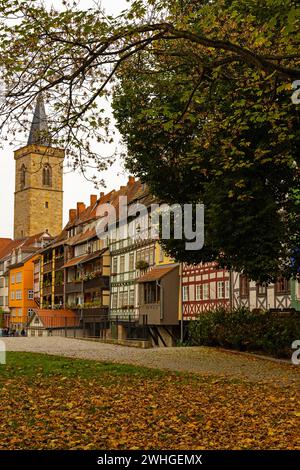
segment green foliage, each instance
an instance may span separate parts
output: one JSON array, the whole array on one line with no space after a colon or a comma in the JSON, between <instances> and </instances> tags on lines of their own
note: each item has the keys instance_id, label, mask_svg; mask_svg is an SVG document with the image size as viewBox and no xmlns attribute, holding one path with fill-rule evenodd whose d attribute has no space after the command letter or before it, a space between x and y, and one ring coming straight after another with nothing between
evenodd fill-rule
<instances>
[{"instance_id":1,"label":"green foliage","mask_svg":"<svg viewBox=\"0 0 300 470\"><path fill-rule=\"evenodd\" d=\"M293 341L300 337L300 318L298 314L278 314L267 312L254 313L244 308L229 311L221 308L213 311L202 313L197 320L189 322L189 344L194 345L217 346L245 351L263 352L278 357L285 357L290 358L293 351L291 347Z\"/></svg>"},{"instance_id":2,"label":"green foliage","mask_svg":"<svg viewBox=\"0 0 300 470\"><path fill-rule=\"evenodd\" d=\"M266 73L224 51L212 50L192 42L161 42L157 54L142 53L120 69L120 82L114 91L114 114L128 152L126 158L127 168L148 184L155 195L163 201L171 203L201 202L205 204L205 247L202 251L186 252L185 241L172 240L163 242L164 249L177 260L195 263L215 259L223 266L245 272L250 278L260 281L273 281L281 272L288 276L297 274L300 262L296 249L300 243L300 211L298 201L299 178L300 118L298 110L291 102L291 81L275 72ZM291 44L292 32L286 31L286 20L293 6L292 2L267 2L267 11L264 2L234 2L216 1L203 4L197 10L194 6L190 12L180 10L179 2L175 2L171 10L180 28L197 29L204 36L231 39L232 43L241 44L257 54L278 57L297 52ZM299 60L295 58L281 61L287 65L297 67ZM293 266L289 260L296 257ZM299 21L295 13L294 24ZM276 21L272 22L274 13Z\"/></svg>"}]
</instances>

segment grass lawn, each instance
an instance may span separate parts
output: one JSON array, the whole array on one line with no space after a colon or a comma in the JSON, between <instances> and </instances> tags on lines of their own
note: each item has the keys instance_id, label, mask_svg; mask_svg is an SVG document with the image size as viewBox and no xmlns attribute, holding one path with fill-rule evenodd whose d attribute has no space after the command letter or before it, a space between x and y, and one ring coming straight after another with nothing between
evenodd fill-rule
<instances>
[{"instance_id":1,"label":"grass lawn","mask_svg":"<svg viewBox=\"0 0 300 470\"><path fill-rule=\"evenodd\" d=\"M215 377L168 372L127 365L120 365L37 354L8 352L6 365L0 365L0 449L300 449L299 434L300 415L299 402L299 388L295 385L252 383Z\"/></svg>"}]
</instances>

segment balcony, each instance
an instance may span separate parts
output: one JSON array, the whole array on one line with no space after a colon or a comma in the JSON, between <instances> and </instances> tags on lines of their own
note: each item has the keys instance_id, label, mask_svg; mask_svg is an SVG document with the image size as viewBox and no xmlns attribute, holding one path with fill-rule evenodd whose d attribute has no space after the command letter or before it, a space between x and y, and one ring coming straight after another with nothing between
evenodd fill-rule
<instances>
[{"instance_id":1,"label":"balcony","mask_svg":"<svg viewBox=\"0 0 300 470\"><path fill-rule=\"evenodd\" d=\"M52 291L52 287L51 285L47 285L45 286L44 284L43 289L43 295L51 295Z\"/></svg>"},{"instance_id":2,"label":"balcony","mask_svg":"<svg viewBox=\"0 0 300 470\"><path fill-rule=\"evenodd\" d=\"M108 307L98 306L91 307L93 306L87 307L83 306L82 308L75 307L77 308L75 309L80 311L83 322L88 323L100 322L107 321L108 319Z\"/></svg>"},{"instance_id":3,"label":"balcony","mask_svg":"<svg viewBox=\"0 0 300 470\"><path fill-rule=\"evenodd\" d=\"M63 285L55 285L55 291L54 289L55 295L63 295Z\"/></svg>"},{"instance_id":4,"label":"balcony","mask_svg":"<svg viewBox=\"0 0 300 470\"><path fill-rule=\"evenodd\" d=\"M104 288L108 289L109 287L109 277L107 276L100 276L93 279L89 279L84 281L84 290L95 289L100 288Z\"/></svg>"},{"instance_id":5,"label":"balcony","mask_svg":"<svg viewBox=\"0 0 300 470\"><path fill-rule=\"evenodd\" d=\"M60 258L56 258L55 261L55 269L57 270L62 268L64 264L64 257L58 257Z\"/></svg>"},{"instance_id":6,"label":"balcony","mask_svg":"<svg viewBox=\"0 0 300 470\"><path fill-rule=\"evenodd\" d=\"M77 293L82 292L82 283L81 281L73 282L75 281L66 283L65 290L66 294Z\"/></svg>"},{"instance_id":7,"label":"balcony","mask_svg":"<svg viewBox=\"0 0 300 470\"><path fill-rule=\"evenodd\" d=\"M45 274L52 271L52 261L53 260L49 261L43 265L43 273Z\"/></svg>"}]
</instances>

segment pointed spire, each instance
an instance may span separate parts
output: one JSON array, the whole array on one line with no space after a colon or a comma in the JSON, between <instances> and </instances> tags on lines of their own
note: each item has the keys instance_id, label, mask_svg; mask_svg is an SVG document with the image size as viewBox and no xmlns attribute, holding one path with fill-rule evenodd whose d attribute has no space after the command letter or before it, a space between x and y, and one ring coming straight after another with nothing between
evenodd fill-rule
<instances>
[{"instance_id":1,"label":"pointed spire","mask_svg":"<svg viewBox=\"0 0 300 470\"><path fill-rule=\"evenodd\" d=\"M35 144L49 146L51 142L47 118L45 108L44 100L42 94L40 93L37 98L36 105L32 122L29 136L28 141L28 145Z\"/></svg>"}]
</instances>

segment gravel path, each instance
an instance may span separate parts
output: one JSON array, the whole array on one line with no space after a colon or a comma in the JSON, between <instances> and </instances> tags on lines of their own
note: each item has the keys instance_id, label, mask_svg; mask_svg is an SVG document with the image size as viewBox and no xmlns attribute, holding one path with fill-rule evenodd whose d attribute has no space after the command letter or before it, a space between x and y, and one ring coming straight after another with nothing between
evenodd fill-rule
<instances>
[{"instance_id":1,"label":"gravel path","mask_svg":"<svg viewBox=\"0 0 300 470\"><path fill-rule=\"evenodd\" d=\"M255 381L270 382L275 385L286 385L290 383L300 382L300 366L294 366L288 363L263 359L242 354L229 352L212 348L201 347L181 348L163 348L141 349L104 343L57 337L38 338L32 337L18 338L0 338L5 341L7 351L24 351L64 356L74 358L88 359L106 362L123 363L176 371L182 371L220 376L229 376L236 379L240 378Z\"/></svg>"}]
</instances>

